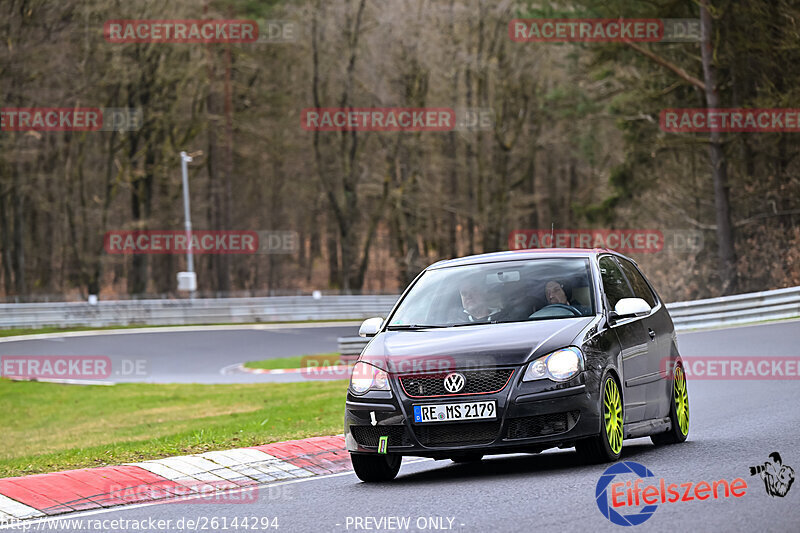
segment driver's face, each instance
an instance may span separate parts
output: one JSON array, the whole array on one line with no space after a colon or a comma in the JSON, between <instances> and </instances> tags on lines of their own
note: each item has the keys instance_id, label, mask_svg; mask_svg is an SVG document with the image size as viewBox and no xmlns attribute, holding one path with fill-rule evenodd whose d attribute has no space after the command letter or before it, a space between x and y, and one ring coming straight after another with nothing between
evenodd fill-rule
<instances>
[{"instance_id":1,"label":"driver's face","mask_svg":"<svg viewBox=\"0 0 800 533\"><path fill-rule=\"evenodd\" d=\"M545 294L548 304L568 304L567 298L565 293L562 287L559 283L551 281L552 282L548 282L545 288Z\"/></svg>"},{"instance_id":2,"label":"driver's face","mask_svg":"<svg viewBox=\"0 0 800 533\"><path fill-rule=\"evenodd\" d=\"M486 297L485 292L475 285L471 285L461 288L460 293L463 308L471 315L477 317L484 316L486 309Z\"/></svg>"}]
</instances>

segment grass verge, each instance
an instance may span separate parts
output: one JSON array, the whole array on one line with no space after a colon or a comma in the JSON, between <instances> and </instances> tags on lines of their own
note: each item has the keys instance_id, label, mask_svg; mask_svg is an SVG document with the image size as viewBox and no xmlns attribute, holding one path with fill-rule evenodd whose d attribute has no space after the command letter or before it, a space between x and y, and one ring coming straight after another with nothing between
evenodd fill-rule
<instances>
[{"instance_id":1,"label":"grass verge","mask_svg":"<svg viewBox=\"0 0 800 533\"><path fill-rule=\"evenodd\" d=\"M324 354L297 356L270 359L247 362L243 365L247 368L260 369L285 369L310 367L333 366L343 364L340 360L340 353L327 353Z\"/></svg>"},{"instance_id":2,"label":"grass verge","mask_svg":"<svg viewBox=\"0 0 800 533\"><path fill-rule=\"evenodd\" d=\"M152 384L120 384L113 386L76 386L30 382L15 382L0 378L0 410L3 414L3 445L0 449L0 478L61 470L117 464L222 449L251 446L292 439L341 433L342 429L346 381L213 385L185 384L156 385Z\"/></svg>"}]
</instances>

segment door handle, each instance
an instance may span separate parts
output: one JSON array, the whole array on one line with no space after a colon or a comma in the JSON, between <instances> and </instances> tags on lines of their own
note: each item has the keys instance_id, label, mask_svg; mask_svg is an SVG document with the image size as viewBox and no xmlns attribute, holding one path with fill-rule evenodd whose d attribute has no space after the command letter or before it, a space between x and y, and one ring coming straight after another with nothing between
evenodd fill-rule
<instances>
[{"instance_id":1,"label":"door handle","mask_svg":"<svg viewBox=\"0 0 800 533\"><path fill-rule=\"evenodd\" d=\"M648 329L649 337L650 335L651 340L655 340L656 336L656 332L651 329Z\"/></svg>"}]
</instances>

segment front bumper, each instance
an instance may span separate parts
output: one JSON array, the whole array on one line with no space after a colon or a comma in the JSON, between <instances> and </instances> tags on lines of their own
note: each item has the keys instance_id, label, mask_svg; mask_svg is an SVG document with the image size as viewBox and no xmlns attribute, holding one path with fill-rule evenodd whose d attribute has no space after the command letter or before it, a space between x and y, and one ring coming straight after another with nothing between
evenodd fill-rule
<instances>
[{"instance_id":1,"label":"front bumper","mask_svg":"<svg viewBox=\"0 0 800 533\"><path fill-rule=\"evenodd\" d=\"M379 437L388 436L388 453L439 458L478 452L485 454L524 452L536 452L553 447L569 447L582 438L596 434L600 431L599 390L591 381L587 384L585 371L564 384L545 380L521 382L521 368L516 368L513 376L503 390L493 394L415 399L405 395L395 375L391 377L392 393L371 391L362 396L355 396L348 392L345 419L345 441L347 450L357 453L377 453ZM495 399L497 403L497 419L488 421L479 420L473 421L439 422L421 424L413 422L413 405L445 404Z\"/></svg>"}]
</instances>

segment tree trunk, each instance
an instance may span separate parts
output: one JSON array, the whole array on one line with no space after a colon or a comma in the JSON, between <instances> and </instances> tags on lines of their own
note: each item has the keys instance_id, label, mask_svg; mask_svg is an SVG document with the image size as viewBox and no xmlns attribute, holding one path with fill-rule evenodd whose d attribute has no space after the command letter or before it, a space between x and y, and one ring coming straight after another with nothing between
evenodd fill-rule
<instances>
[{"instance_id":1,"label":"tree trunk","mask_svg":"<svg viewBox=\"0 0 800 533\"><path fill-rule=\"evenodd\" d=\"M709 148L715 201L716 231L718 250L719 271L722 294L730 294L737 291L736 259L727 180L727 163L723 147L722 134L718 131L711 131ZM701 24L701 48L707 110L719 108L720 100L716 82L716 69L713 63L712 27L709 0L701 0L700 6Z\"/></svg>"},{"instance_id":2,"label":"tree trunk","mask_svg":"<svg viewBox=\"0 0 800 533\"><path fill-rule=\"evenodd\" d=\"M27 294L25 255L24 243L25 231L24 215L26 200L24 193L20 190L19 175L19 171L15 165L13 168L11 196L13 223L13 237L14 249L12 257L12 263L15 273L15 289L17 294L23 296Z\"/></svg>"}]
</instances>

